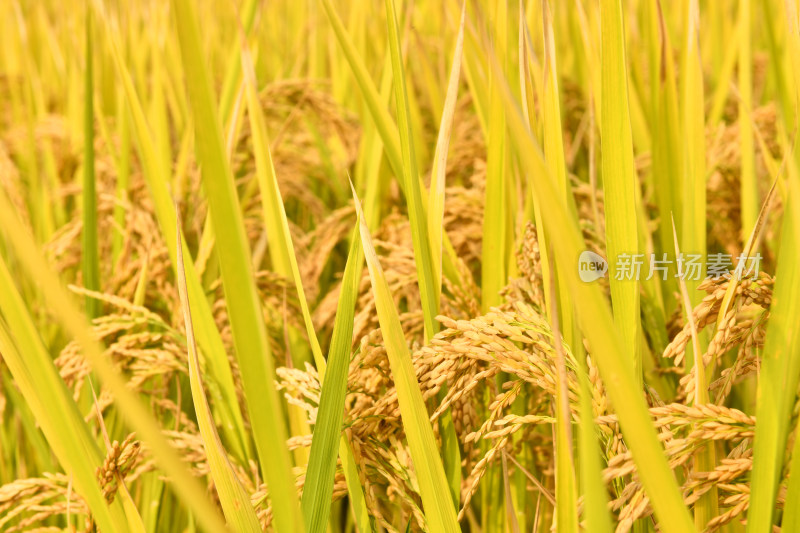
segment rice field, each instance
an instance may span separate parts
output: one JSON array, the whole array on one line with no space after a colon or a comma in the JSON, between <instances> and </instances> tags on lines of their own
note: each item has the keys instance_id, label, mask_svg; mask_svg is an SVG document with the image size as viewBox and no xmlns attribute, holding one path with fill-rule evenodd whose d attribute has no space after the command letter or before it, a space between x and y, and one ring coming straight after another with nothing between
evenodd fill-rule
<instances>
[{"instance_id":1,"label":"rice field","mask_svg":"<svg viewBox=\"0 0 800 533\"><path fill-rule=\"evenodd\" d=\"M800 531L800 439L796 438L800 345L800 152L795 148L800 92L800 7L798 0L465 0L420 1L6 0L0 3L0 418L0 532L297 532L648 533Z\"/></svg>"}]
</instances>

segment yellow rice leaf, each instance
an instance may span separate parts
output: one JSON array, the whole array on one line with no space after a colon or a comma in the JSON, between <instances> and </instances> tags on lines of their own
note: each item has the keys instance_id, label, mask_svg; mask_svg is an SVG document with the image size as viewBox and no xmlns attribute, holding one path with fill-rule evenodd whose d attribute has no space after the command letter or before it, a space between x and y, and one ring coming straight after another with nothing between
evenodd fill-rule
<instances>
[{"instance_id":1,"label":"yellow rice leaf","mask_svg":"<svg viewBox=\"0 0 800 533\"><path fill-rule=\"evenodd\" d=\"M411 456L418 479L423 508L428 528L433 533L456 532L460 530L451 498L444 469L434 437L433 431L417 380L398 314L387 282L373 245L359 201L353 191L359 221L359 230L373 290L378 317L395 384L403 425L411 452Z\"/></svg>"},{"instance_id":2,"label":"yellow rice leaf","mask_svg":"<svg viewBox=\"0 0 800 533\"><path fill-rule=\"evenodd\" d=\"M617 408L623 434L632 452L643 486L650 497L656 515L664 531L668 533L682 533L694 527L679 490L677 482L665 459L663 447L658 440L643 397L640 393L627 351L623 349L622 337L614 325L610 310L599 286L580 281L577 268L564 269L564 280L569 288L573 301L580 302L576 309L579 324L587 340L591 352L597 361L601 376L606 384L611 401ZM533 138L509 90L506 85L503 99L512 140L525 170L530 173L537 197L541 199L544 227L549 237L557 263L577 265L584 244L576 223L569 215L567 207L560 198L553 184L540 147ZM502 74L496 61L491 61L496 76Z\"/></svg>"},{"instance_id":3,"label":"yellow rice leaf","mask_svg":"<svg viewBox=\"0 0 800 533\"><path fill-rule=\"evenodd\" d=\"M229 527L238 532L261 532L261 527L248 495L235 473L217 432L204 389L195 339L187 286L185 277L182 245L177 249L178 269L178 287L184 319L187 341L190 386L199 428L203 441L212 478ZM179 216L176 229L178 235L176 242L182 242Z\"/></svg>"},{"instance_id":4,"label":"yellow rice leaf","mask_svg":"<svg viewBox=\"0 0 800 533\"><path fill-rule=\"evenodd\" d=\"M45 301L68 335L79 344L92 368L114 396L115 401L126 420L146 443L158 465L169 477L177 494L194 513L200 526L210 533L224 530L224 524L213 506L209 505L205 493L162 434L162 429L142 402L127 386L126 382L106 356L102 347L88 329L86 318L77 308L56 274L52 272L44 258L35 247L33 238L19 221L5 195L0 193L0 226L16 229L7 232L8 239L29 276L41 288Z\"/></svg>"}]
</instances>

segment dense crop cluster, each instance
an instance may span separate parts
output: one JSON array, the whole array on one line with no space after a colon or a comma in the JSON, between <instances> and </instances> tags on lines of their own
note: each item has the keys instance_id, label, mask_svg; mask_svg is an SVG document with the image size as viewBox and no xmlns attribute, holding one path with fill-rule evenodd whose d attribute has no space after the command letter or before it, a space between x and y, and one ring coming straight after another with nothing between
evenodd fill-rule
<instances>
[{"instance_id":1,"label":"dense crop cluster","mask_svg":"<svg viewBox=\"0 0 800 533\"><path fill-rule=\"evenodd\" d=\"M0 314L0 531L75 532L291 531L572 532L800 531L797 412L800 353L800 152L794 147L800 97L800 6L797 1L519 0L236 2L176 0L56 2L0 2Z\"/></svg>"}]
</instances>

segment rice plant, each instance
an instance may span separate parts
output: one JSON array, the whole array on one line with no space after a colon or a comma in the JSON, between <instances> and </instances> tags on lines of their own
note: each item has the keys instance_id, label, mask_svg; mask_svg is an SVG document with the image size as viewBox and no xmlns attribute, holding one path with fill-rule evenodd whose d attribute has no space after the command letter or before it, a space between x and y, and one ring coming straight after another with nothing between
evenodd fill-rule
<instances>
[{"instance_id":1,"label":"rice plant","mask_svg":"<svg viewBox=\"0 0 800 533\"><path fill-rule=\"evenodd\" d=\"M800 531L800 439L796 438L800 367L800 151L795 149L800 91L800 2L796 0L498 0L432 1L86 0L79 2L8 0L0 2L0 444L0 532L360 532L743 532Z\"/></svg>"}]
</instances>

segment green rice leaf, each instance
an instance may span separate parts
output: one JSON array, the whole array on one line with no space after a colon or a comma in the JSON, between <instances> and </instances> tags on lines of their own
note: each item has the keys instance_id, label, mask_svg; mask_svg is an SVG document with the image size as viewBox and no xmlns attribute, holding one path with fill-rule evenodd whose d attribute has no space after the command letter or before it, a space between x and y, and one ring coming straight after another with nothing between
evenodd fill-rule
<instances>
[{"instance_id":1,"label":"green rice leaf","mask_svg":"<svg viewBox=\"0 0 800 533\"><path fill-rule=\"evenodd\" d=\"M94 477L94 470L102 464L103 456L71 395L50 358L22 297L16 287L5 260L0 253L0 290L4 296L0 300L0 352L3 361L8 367L53 452L64 470L73 476L76 489L86 501L99 526L104 530L113 531L113 524L125 524L125 514L119 503L108 505ZM10 215L12 209L6 202L5 192L0 192L0 208ZM16 228L7 224L2 225L12 231ZM61 406L57 411L51 408L55 405Z\"/></svg>"},{"instance_id":2,"label":"green rice leaf","mask_svg":"<svg viewBox=\"0 0 800 533\"><path fill-rule=\"evenodd\" d=\"M370 111L372 117L383 141L386 155L393 170L397 176L403 176L403 158L400 139L391 117L371 79L368 70L346 30L336 10L329 0L320 0L324 10L331 24L338 42L342 49L354 75L358 86Z\"/></svg>"},{"instance_id":3,"label":"green rice leaf","mask_svg":"<svg viewBox=\"0 0 800 533\"><path fill-rule=\"evenodd\" d=\"M369 74L363 59L359 54L336 11L329 0L321 0L324 9L330 21L337 39L353 72L357 83L377 130L380 135L386 155L393 172L397 177L404 176L406 170L403 165L404 158L401 141L387 108L382 102L384 101ZM455 265L455 252L447 234L443 233L444 252L443 257L443 275L458 285L463 284ZM407 190L406 179L398 179L397 183L406 195L414 195ZM427 211L428 195L419 195L423 213ZM417 173L415 179L419 181L420 191L424 187L421 182L421 176Z\"/></svg>"},{"instance_id":4,"label":"green rice leaf","mask_svg":"<svg viewBox=\"0 0 800 533\"><path fill-rule=\"evenodd\" d=\"M555 432L556 502L556 512L555 521L558 531L578 533L577 501L572 440L571 415L569 404L569 394L567 381L566 356L563 348L558 316L557 299L553 298L552 303L554 309L551 315L551 323L556 354L556 384L555 405L556 417ZM555 284L555 279L551 279L551 283Z\"/></svg>"},{"instance_id":5,"label":"green rice leaf","mask_svg":"<svg viewBox=\"0 0 800 533\"><path fill-rule=\"evenodd\" d=\"M241 368L243 387L262 474L267 483L275 519L275 527L281 531L303 531L303 524L286 442L287 432L279 398L274 384L275 370L253 276L251 255L232 174L225 156L221 128L209 75L202 49L195 6L188 0L174 0L182 61L189 82L187 86L195 126L196 148L202 168L203 181L214 228L217 253L238 362Z\"/></svg>"},{"instance_id":6,"label":"green rice leaf","mask_svg":"<svg viewBox=\"0 0 800 533\"><path fill-rule=\"evenodd\" d=\"M506 129L501 90L495 73L491 73L490 83L489 116L489 130L487 140L487 164L482 233L481 280L482 312L488 312L490 308L501 303L500 292L507 282L507 259L506 251L511 237L507 230L508 216L506 199L508 192L506 161ZM506 50L504 44L507 32L507 7L504 2L492 2L491 6L496 10L492 18L495 22L493 44L501 61L506 61Z\"/></svg>"},{"instance_id":7,"label":"green rice leaf","mask_svg":"<svg viewBox=\"0 0 800 533\"><path fill-rule=\"evenodd\" d=\"M393 0L386 0L387 22L397 117L403 161L402 178L410 223L417 277L422 303L425 339L430 340L439 329L434 317L438 316L441 274L437 275L435 261L431 251L432 242L428 231L432 220L427 217L423 193L424 188L421 183L413 139L411 110L406 84L406 76L402 58L400 37ZM442 418L441 428L443 432L446 473L453 499L458 502L460 479L460 453L449 411ZM444 173L446 168L444 164L448 143L440 137L434 163L434 171ZM455 94L448 94L450 108L455 106ZM447 92L457 92L457 80L452 89ZM443 194L436 201L441 203L443 212ZM441 241L444 232L439 232L436 237ZM447 118L452 122L452 108ZM443 184L436 184L437 188L443 188ZM438 212L431 216L440 216ZM444 135L449 136L445 130Z\"/></svg>"},{"instance_id":8,"label":"green rice leaf","mask_svg":"<svg viewBox=\"0 0 800 533\"><path fill-rule=\"evenodd\" d=\"M395 384L403 425L411 452L411 456L417 476L428 530L435 533L460 531L458 524L445 473L434 438L433 431L417 380L396 307L373 245L359 201L354 192L354 199L358 215L361 240L370 276L378 316Z\"/></svg>"},{"instance_id":9,"label":"green rice leaf","mask_svg":"<svg viewBox=\"0 0 800 533\"><path fill-rule=\"evenodd\" d=\"M653 134L653 177L661 220L659 226L659 248L662 254L672 250L672 237L670 225L666 223L668 213L676 220L677 227L681 228L682 212L682 180L676 178L682 174L683 167L680 134L680 118L676 80L676 71L672 45L659 1L653 23L658 28L659 42L658 53L659 63L657 87L653 88L654 121L660 125ZM674 279L674 273L671 268L667 280L663 282L664 301L672 302L671 296L677 289Z\"/></svg>"},{"instance_id":10,"label":"green rice leaf","mask_svg":"<svg viewBox=\"0 0 800 533\"><path fill-rule=\"evenodd\" d=\"M178 286L186 330L189 368L189 377L195 410L212 478L229 527L238 532L261 532L261 527L248 495L235 473L215 427L208 401L205 394L195 339L184 268L182 245L177 251L178 265ZM180 227L180 219L178 216L176 242L183 243Z\"/></svg>"},{"instance_id":11,"label":"green rice leaf","mask_svg":"<svg viewBox=\"0 0 800 533\"><path fill-rule=\"evenodd\" d=\"M209 533L224 530L224 524L215 509L209 505L204 491L188 471L173 448L168 444L158 424L136 396L127 386L126 382L108 359L101 346L88 329L86 318L76 307L57 277L50 269L42 255L35 247L33 238L14 214L14 210L4 193L0 195L0 226L8 228L7 237L19 260L24 267L30 280L34 280L41 289L47 305L62 325L67 334L78 343L92 368L111 392L124 417L146 443L158 465L172 481L171 485L187 506L194 512L200 526ZM67 428L61 435L70 434L71 429ZM62 401L47 405L65 405ZM88 472L90 476L93 471L90 466ZM49 383L46 387L55 387Z\"/></svg>"},{"instance_id":12,"label":"green rice leaf","mask_svg":"<svg viewBox=\"0 0 800 533\"><path fill-rule=\"evenodd\" d=\"M707 371L698 335L698 329L693 316L693 310L681 267L679 263L679 285L683 307L690 327L692 350L697 355L694 360L695 393L694 400L695 405L703 405L709 403L709 397L706 377ZM716 486L712 486L699 500L695 505L694 511L695 527L699 530L703 530L711 519L719 515L718 502L718 490ZM695 459L698 469L703 472L709 472L714 471L716 464L715 444L713 442L697 448L695 455ZM676 257L680 257L677 233L673 219L672 223L675 253Z\"/></svg>"},{"instance_id":13,"label":"green rice leaf","mask_svg":"<svg viewBox=\"0 0 800 533\"><path fill-rule=\"evenodd\" d=\"M706 165L703 84L703 76L699 46L699 16L697 0L690 0L686 5L687 28L682 59L681 95L682 115L682 125L683 176L681 205L683 216L680 240L685 253L702 255L701 265L705 265L706 244ZM697 305L702 297L701 293L696 290L699 280L687 279L687 288L692 306ZM700 278L704 277L705 270L701 269ZM691 363L691 358L687 353L687 361Z\"/></svg>"},{"instance_id":14,"label":"green rice leaf","mask_svg":"<svg viewBox=\"0 0 800 533\"><path fill-rule=\"evenodd\" d=\"M256 87L256 82L251 59L246 45L242 45L241 60L243 68L248 111L253 139L257 178L262 202L262 211L268 236L270 255L276 272L294 281L304 319L316 366L321 369L323 377L325 364L316 334L305 295L284 207L269 147L266 125Z\"/></svg>"},{"instance_id":15,"label":"green rice leaf","mask_svg":"<svg viewBox=\"0 0 800 533\"><path fill-rule=\"evenodd\" d=\"M556 425L555 429L556 493L556 521L559 531L578 532L577 495L572 443L571 413L569 409L565 361L560 323L564 323L564 330L569 344L581 348L578 335L573 340L572 315L572 303L563 282L556 288L557 277L550 276L550 305L553 310L549 316L553 328L557 358ZM564 155L563 136L559 98L554 29L549 2L544 0L542 4L542 12L545 56L542 92L543 138L545 160L555 181L555 185L567 206L571 197ZM558 272L552 262L548 269L552 272ZM548 251L548 260L553 258Z\"/></svg>"},{"instance_id":16,"label":"green rice leaf","mask_svg":"<svg viewBox=\"0 0 800 533\"><path fill-rule=\"evenodd\" d=\"M241 52L241 40L235 39L231 44L231 49L229 53L230 60L228 64L229 66L224 78L221 94L219 107L220 111L220 117L223 124L228 124L235 112L235 104L237 88L242 78L241 64L239 60ZM257 0L247 0L240 9L239 18L243 31L248 38L251 34L255 23L256 15L260 2Z\"/></svg>"},{"instance_id":17,"label":"green rice leaf","mask_svg":"<svg viewBox=\"0 0 800 533\"><path fill-rule=\"evenodd\" d=\"M442 267L443 225L447 156L453 125L453 118L457 101L463 47L466 6L466 2L462 9L461 18L451 70L439 129L429 190L428 211L428 232L431 244L431 254L434 271L433 275L435 287L435 302L439 301L442 283Z\"/></svg>"},{"instance_id":18,"label":"green rice leaf","mask_svg":"<svg viewBox=\"0 0 800 533\"><path fill-rule=\"evenodd\" d=\"M92 41L91 9L86 9L86 49L84 117L84 133L83 192L82 265L83 283L86 288L95 291L99 290L100 284L97 218L97 205L95 179L94 122L94 102L93 63L94 59ZM92 319L97 316L99 302L94 298L86 297L86 313Z\"/></svg>"},{"instance_id":19,"label":"green rice leaf","mask_svg":"<svg viewBox=\"0 0 800 533\"><path fill-rule=\"evenodd\" d=\"M737 38L738 50L738 78L739 108L738 115L740 155L741 159L741 184L740 195L742 226L742 238L750 233L755 227L759 209L759 192L755 166L755 146L751 113L753 98L752 75L753 71L751 18L752 8L750 0L740 0L737 25L739 30Z\"/></svg>"},{"instance_id":20,"label":"green rice leaf","mask_svg":"<svg viewBox=\"0 0 800 533\"><path fill-rule=\"evenodd\" d=\"M576 307L577 318L605 383L612 402L617 408L623 434L631 450L643 485L650 498L656 515L664 531L670 533L682 533L693 529L693 523L685 506L675 478L668 465L652 424L647 407L637 385L637 379L622 344L622 336L613 323L610 310L599 287L580 281L577 268L564 270L564 280L574 301L582 303ZM569 217L567 207L559 197L539 146L533 138L507 86L504 93L505 108L512 140L524 167L531 176L536 195L541 201L544 227L550 239L556 263L577 265L584 244L575 222ZM496 61L491 62L496 76L501 74Z\"/></svg>"},{"instance_id":21,"label":"green rice leaf","mask_svg":"<svg viewBox=\"0 0 800 533\"><path fill-rule=\"evenodd\" d=\"M747 527L748 533L758 533L772 530L775 511L775 498L782 479L787 442L791 427L792 415L800 373L800 334L795 324L800 313L800 272L797 267L800 262L800 202L800 163L800 157L793 144L783 149L787 151L787 192L781 229L780 248L767 333L762 356L757 393L756 417L758 421L753 446L753 470L751 476L751 495ZM800 67L800 6L795 0L786 3L789 54L794 68ZM796 461L792 461L787 497L796 497L800 492L800 477L797 473ZM788 532L800 523L800 517L795 509L786 509L781 526ZM800 87L795 70L792 87L794 100L800 93ZM793 452L799 447L795 441Z\"/></svg>"},{"instance_id":22,"label":"green rice leaf","mask_svg":"<svg viewBox=\"0 0 800 533\"><path fill-rule=\"evenodd\" d=\"M389 47L391 52L396 107L402 157L402 178L406 195L418 281L422 300L425 335L426 340L432 338L439 328L434 319L438 312L438 301L436 297L434 270L431 252L431 243L428 233L427 219L423 202L411 127L405 72L402 59L400 38L393 0L386 0Z\"/></svg>"},{"instance_id":23,"label":"green rice leaf","mask_svg":"<svg viewBox=\"0 0 800 533\"><path fill-rule=\"evenodd\" d=\"M193 263L189 261L184 265L193 317L197 323L197 340L212 378L208 384L210 394L215 412L220 414L214 418L219 421L232 452L241 460L246 460L249 456L250 443L239 408L237 395L223 342L215 323L208 301ZM98 10L103 17L109 47L109 51L122 86L130 113L131 127L134 133L145 180L153 202L161 233L170 251L170 258L175 269L177 264L175 236L174 229L176 222L173 202L168 187L170 172L159 161L149 128L131 76L126 68L119 45L116 40L116 32L102 10Z\"/></svg>"},{"instance_id":24,"label":"green rice leaf","mask_svg":"<svg viewBox=\"0 0 800 533\"><path fill-rule=\"evenodd\" d=\"M347 391L348 371L353 335L353 323L360 279L363 268L363 254L357 226L352 237L342 283L328 358L328 366L322 387L317 420L312 439L311 451L301 505L308 531L314 533L323 533L327 526L331 503L335 470L342 427L345 395Z\"/></svg>"},{"instance_id":25,"label":"green rice leaf","mask_svg":"<svg viewBox=\"0 0 800 533\"><path fill-rule=\"evenodd\" d=\"M605 203L606 249L609 271L614 274L621 266L621 259L625 253L631 257L638 253L636 198L635 188L638 184L634 166L628 92L627 65L621 0L602 0L600 5L602 38L601 57L602 72L601 109L602 178ZM642 383L642 365L638 349L640 316L639 287L638 280L620 279L613 275L609 279L615 326L621 335L622 345L638 383Z\"/></svg>"},{"instance_id":26,"label":"green rice leaf","mask_svg":"<svg viewBox=\"0 0 800 533\"><path fill-rule=\"evenodd\" d=\"M774 500L781 480L787 439L789 434L796 389L800 378L800 359L796 355L800 349L800 338L796 326L796 318L800 312L800 300L796 297L800 292L800 274L796 266L800 261L800 249L797 244L800 237L800 182L796 168L789 172L788 199L781 230L780 251L766 340L764 346L757 395L756 417L758 421L754 442L751 500L747 529L750 533L771 530L775 511ZM793 467L790 480L790 495L797 495L799 490L796 472ZM789 511L784 526L791 528L799 522L797 512Z\"/></svg>"},{"instance_id":27,"label":"green rice leaf","mask_svg":"<svg viewBox=\"0 0 800 533\"><path fill-rule=\"evenodd\" d=\"M275 270L294 281L313 357L323 386L327 383L326 374L327 363L322 353L306 298L289 227L271 155L265 121L256 90L256 79L246 42L241 48L245 88L256 162L256 171L262 202L262 210L270 244L270 251ZM355 461L348 440L338 432L339 452L345 473L351 505L355 511L356 522L360 531L368 531L370 522L362 487L355 466ZM306 519L313 518L316 524L306 523L309 531L319 526L320 513L329 513L330 498L316 498L312 504L303 504L302 509L310 508L314 511L302 510ZM308 464L307 483L313 472L322 467L317 464L320 459L315 459L315 465ZM324 466L336 466L336 454L332 457L322 456L332 463ZM347 385L346 367L344 378L338 375L333 378ZM317 489L308 491L304 490L302 504L308 493L317 494ZM360 279L360 271L356 279Z\"/></svg>"}]
</instances>

